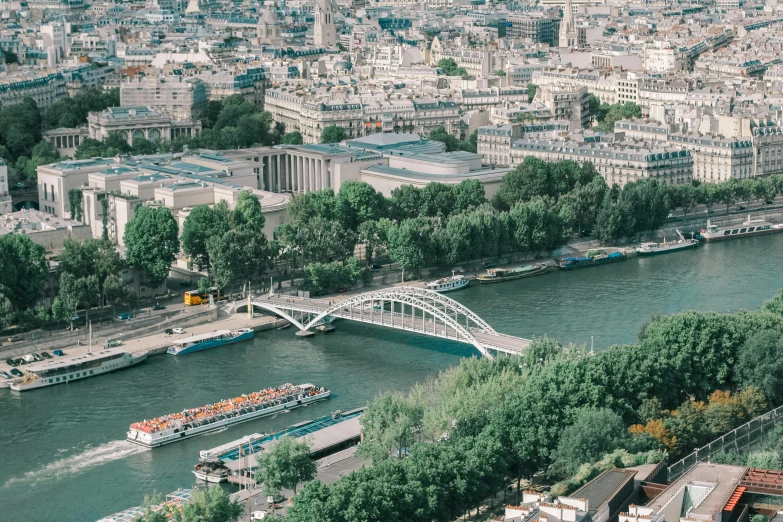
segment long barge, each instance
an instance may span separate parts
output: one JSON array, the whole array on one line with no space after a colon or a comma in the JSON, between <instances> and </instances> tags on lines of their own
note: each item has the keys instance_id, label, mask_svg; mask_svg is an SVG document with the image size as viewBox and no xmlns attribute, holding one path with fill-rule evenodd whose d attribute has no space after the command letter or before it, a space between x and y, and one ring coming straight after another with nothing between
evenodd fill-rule
<instances>
[{"instance_id":1,"label":"long barge","mask_svg":"<svg viewBox=\"0 0 783 522\"><path fill-rule=\"evenodd\" d=\"M270 415L329 398L330 390L310 384L293 385L289 383L274 388L270 388L231 399L224 400L197 408L190 409L131 424L127 436L128 441L151 448L211 432L225 427Z\"/></svg>"}]
</instances>

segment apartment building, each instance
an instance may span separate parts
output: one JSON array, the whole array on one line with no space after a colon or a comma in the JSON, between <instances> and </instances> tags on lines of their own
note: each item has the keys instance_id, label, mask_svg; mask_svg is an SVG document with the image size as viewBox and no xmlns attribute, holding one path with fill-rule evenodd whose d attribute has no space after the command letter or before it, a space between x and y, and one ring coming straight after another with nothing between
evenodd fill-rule
<instances>
[{"instance_id":1,"label":"apartment building","mask_svg":"<svg viewBox=\"0 0 783 522\"><path fill-rule=\"evenodd\" d=\"M180 120L192 120L195 112L206 104L207 100L206 86L199 78L176 76L144 77L140 76L121 83L120 90L121 107L148 107L153 110L160 111L166 111L174 118Z\"/></svg>"}]
</instances>

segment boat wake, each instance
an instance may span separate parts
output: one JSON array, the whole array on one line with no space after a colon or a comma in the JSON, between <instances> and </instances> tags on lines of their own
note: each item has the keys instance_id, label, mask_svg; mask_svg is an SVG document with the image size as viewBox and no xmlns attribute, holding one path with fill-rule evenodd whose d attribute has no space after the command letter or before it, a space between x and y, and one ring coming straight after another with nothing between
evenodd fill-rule
<instances>
[{"instance_id":1,"label":"boat wake","mask_svg":"<svg viewBox=\"0 0 783 522\"><path fill-rule=\"evenodd\" d=\"M30 471L19 477L12 477L4 485L5 487L20 483L35 484L45 480L58 479L71 475L77 474L89 469L148 450L143 447L125 440L118 440L106 443L93 448L88 448L82 452L50 463L37 470Z\"/></svg>"}]
</instances>

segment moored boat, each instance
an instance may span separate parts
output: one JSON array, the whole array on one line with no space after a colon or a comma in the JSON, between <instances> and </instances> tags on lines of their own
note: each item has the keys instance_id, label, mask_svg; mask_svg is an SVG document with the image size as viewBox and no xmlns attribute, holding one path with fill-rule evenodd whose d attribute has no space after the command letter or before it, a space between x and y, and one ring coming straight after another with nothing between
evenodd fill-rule
<instances>
[{"instance_id":1,"label":"moored boat","mask_svg":"<svg viewBox=\"0 0 783 522\"><path fill-rule=\"evenodd\" d=\"M548 265L544 263L536 263L538 264L528 265L523 267L511 268L494 268L488 269L486 273L477 276L477 280L482 284L495 283L540 275L547 271Z\"/></svg>"},{"instance_id":2,"label":"moored boat","mask_svg":"<svg viewBox=\"0 0 783 522\"><path fill-rule=\"evenodd\" d=\"M228 481L230 471L221 460L218 459L214 460L200 462L196 464L193 472L196 478L199 480L212 483L219 483Z\"/></svg>"},{"instance_id":3,"label":"moored boat","mask_svg":"<svg viewBox=\"0 0 783 522\"><path fill-rule=\"evenodd\" d=\"M612 263L626 260L628 256L623 252L615 252L607 254L602 251L599 251L595 253L588 252L588 256L577 258L571 257L561 260L557 267L562 270L570 270Z\"/></svg>"},{"instance_id":4,"label":"moored boat","mask_svg":"<svg viewBox=\"0 0 783 522\"><path fill-rule=\"evenodd\" d=\"M637 250L637 254L640 256L647 256L673 252L676 251L697 247L699 243L699 240L693 238L689 239L684 238L678 229L677 232L680 236L680 239L667 242L664 237L664 241L659 243L653 242L642 243Z\"/></svg>"},{"instance_id":5,"label":"moored boat","mask_svg":"<svg viewBox=\"0 0 783 522\"><path fill-rule=\"evenodd\" d=\"M705 241L709 242L764 234L775 233L783 231L783 224L772 224L763 219L752 219L749 214L748 217L741 225L721 226L713 224L708 219L706 229L701 230L701 235Z\"/></svg>"},{"instance_id":6,"label":"moored boat","mask_svg":"<svg viewBox=\"0 0 783 522\"><path fill-rule=\"evenodd\" d=\"M275 387L187 410L133 423L127 433L127 440L148 447L155 447L217 430L227 426L289 410L314 402L327 399L330 395L330 390L310 384L294 385L290 383Z\"/></svg>"},{"instance_id":7,"label":"moored boat","mask_svg":"<svg viewBox=\"0 0 783 522\"><path fill-rule=\"evenodd\" d=\"M212 332L193 336L176 340L172 346L166 352L171 355L181 355L213 348L252 339L254 338L254 331L248 327L235 330L219 330Z\"/></svg>"},{"instance_id":8,"label":"moored boat","mask_svg":"<svg viewBox=\"0 0 783 522\"><path fill-rule=\"evenodd\" d=\"M131 352L121 349L107 349L85 355L49 360L27 366L25 376L9 383L11 389L17 391L24 391L83 379L118 370L138 364L146 360L148 352Z\"/></svg>"},{"instance_id":9,"label":"moored boat","mask_svg":"<svg viewBox=\"0 0 783 522\"><path fill-rule=\"evenodd\" d=\"M457 290L463 288L469 284L469 280L462 275L455 275L452 271L452 276L439 279L426 284L428 289L441 293Z\"/></svg>"}]
</instances>

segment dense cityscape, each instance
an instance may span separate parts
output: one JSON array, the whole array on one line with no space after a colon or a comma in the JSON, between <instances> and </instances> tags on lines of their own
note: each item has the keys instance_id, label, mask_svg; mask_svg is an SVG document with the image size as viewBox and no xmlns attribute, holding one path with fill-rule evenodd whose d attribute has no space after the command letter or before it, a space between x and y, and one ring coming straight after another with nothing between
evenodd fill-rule
<instances>
[{"instance_id":1,"label":"dense cityscape","mask_svg":"<svg viewBox=\"0 0 783 522\"><path fill-rule=\"evenodd\" d=\"M291 522L780 522L783 514L783 282L783 130L783 5L774 0L550 0L496 2L485 0L0 0L0 448L0 520L132 522L246 522L278 517Z\"/></svg>"}]
</instances>

